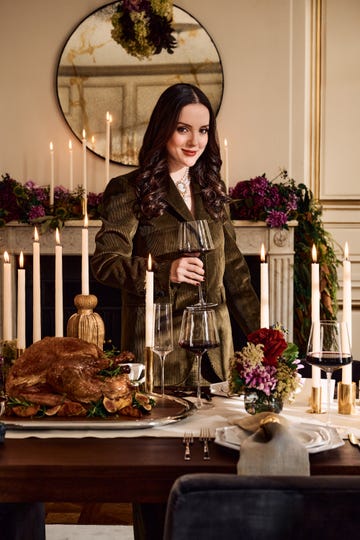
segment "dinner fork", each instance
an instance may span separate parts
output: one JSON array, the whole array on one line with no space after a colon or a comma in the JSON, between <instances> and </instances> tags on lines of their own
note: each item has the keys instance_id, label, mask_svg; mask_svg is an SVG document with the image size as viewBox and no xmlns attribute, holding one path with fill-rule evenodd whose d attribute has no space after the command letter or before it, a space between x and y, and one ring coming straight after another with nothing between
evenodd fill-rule
<instances>
[{"instance_id":1,"label":"dinner fork","mask_svg":"<svg viewBox=\"0 0 360 540\"><path fill-rule=\"evenodd\" d=\"M185 447L184 460L189 460L191 459L190 444L194 443L193 442L193 434L191 433L184 433L183 442L184 445L185 443Z\"/></svg>"},{"instance_id":2,"label":"dinner fork","mask_svg":"<svg viewBox=\"0 0 360 540\"><path fill-rule=\"evenodd\" d=\"M208 444L211 439L210 436L210 430L207 428L201 428L199 439L200 442L203 442L203 459L206 460L210 460L209 444Z\"/></svg>"}]
</instances>

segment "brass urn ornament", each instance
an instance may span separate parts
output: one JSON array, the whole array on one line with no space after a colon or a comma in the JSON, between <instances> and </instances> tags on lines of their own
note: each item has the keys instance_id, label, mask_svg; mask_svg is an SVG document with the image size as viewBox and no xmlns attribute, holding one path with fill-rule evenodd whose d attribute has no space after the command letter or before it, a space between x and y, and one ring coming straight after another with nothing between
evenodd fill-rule
<instances>
[{"instance_id":1,"label":"brass urn ornament","mask_svg":"<svg viewBox=\"0 0 360 540\"><path fill-rule=\"evenodd\" d=\"M74 314L69 318L67 326L67 337L76 337L88 342L96 344L101 350L103 348L105 333L105 327L102 319L98 313L94 312L94 310L97 305L97 297L91 294L87 295L77 294L74 299L74 304L77 309L77 313Z\"/></svg>"}]
</instances>

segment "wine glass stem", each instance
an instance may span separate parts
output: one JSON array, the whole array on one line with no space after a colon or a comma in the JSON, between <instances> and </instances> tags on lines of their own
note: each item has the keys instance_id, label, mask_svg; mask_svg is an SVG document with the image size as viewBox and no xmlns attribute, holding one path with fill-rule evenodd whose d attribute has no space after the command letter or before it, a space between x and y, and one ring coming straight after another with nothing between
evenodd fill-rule
<instances>
[{"instance_id":1,"label":"wine glass stem","mask_svg":"<svg viewBox=\"0 0 360 540\"><path fill-rule=\"evenodd\" d=\"M199 300L199 304L203 305L204 303L204 298L202 285L203 284L199 283L198 288Z\"/></svg>"},{"instance_id":2,"label":"wine glass stem","mask_svg":"<svg viewBox=\"0 0 360 540\"><path fill-rule=\"evenodd\" d=\"M160 354L161 372L161 394L163 399L165 395L164 386L164 368L165 358L165 354Z\"/></svg>"},{"instance_id":3,"label":"wine glass stem","mask_svg":"<svg viewBox=\"0 0 360 540\"><path fill-rule=\"evenodd\" d=\"M196 354L197 370L197 392L196 405L197 409L202 407L201 390L201 361L202 355L200 354Z\"/></svg>"},{"instance_id":4,"label":"wine glass stem","mask_svg":"<svg viewBox=\"0 0 360 540\"><path fill-rule=\"evenodd\" d=\"M331 423L330 414L331 394L331 383L332 373L330 372L326 372L327 380L327 418L326 423L329 425Z\"/></svg>"}]
</instances>

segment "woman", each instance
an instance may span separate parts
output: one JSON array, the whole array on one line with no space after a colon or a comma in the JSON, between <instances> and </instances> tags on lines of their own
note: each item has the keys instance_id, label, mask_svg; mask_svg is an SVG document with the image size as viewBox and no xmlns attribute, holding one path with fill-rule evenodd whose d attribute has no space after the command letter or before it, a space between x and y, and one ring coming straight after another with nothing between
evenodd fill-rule
<instances>
[{"instance_id":1,"label":"woman","mask_svg":"<svg viewBox=\"0 0 360 540\"><path fill-rule=\"evenodd\" d=\"M190 382L194 356L177 346L183 309L197 302L199 283L203 286L207 302L216 303L217 320L221 347L208 352L209 364L203 363L208 382L227 379L228 361L232 352L232 336L228 307L245 335L259 327L259 303L251 284L247 265L236 244L234 231L226 209L228 199L220 174L221 161L216 132L215 117L208 99L200 89L190 84L176 84L165 90L158 100L150 119L139 155L139 169L111 180L104 192L102 226L96 237L96 249L92 261L92 269L96 278L102 283L122 289L122 325L121 348L133 351L139 361L143 358L145 325L145 297L144 284L148 258L151 253L153 264L155 300L172 302L175 350L166 358L165 384L184 384ZM180 256L178 246L178 233L180 221L207 220L215 248L204 257L204 263L198 256ZM155 375L155 384L159 383L160 370Z\"/></svg>"}]
</instances>

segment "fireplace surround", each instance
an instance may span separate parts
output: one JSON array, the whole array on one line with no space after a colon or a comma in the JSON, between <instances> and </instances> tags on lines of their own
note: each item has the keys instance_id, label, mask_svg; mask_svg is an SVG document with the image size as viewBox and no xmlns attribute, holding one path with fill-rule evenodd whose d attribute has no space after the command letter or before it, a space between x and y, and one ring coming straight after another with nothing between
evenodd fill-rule
<instances>
[{"instance_id":1,"label":"fireplace surround","mask_svg":"<svg viewBox=\"0 0 360 540\"><path fill-rule=\"evenodd\" d=\"M269 269L269 282L270 324L280 322L289 330L289 340L292 341L293 329L293 273L294 251L294 229L296 222L289 222L289 229L271 229L264 222L234 221L237 242L243 254L247 257L252 274L254 287L259 294L259 268L261 243L264 243ZM0 229L0 252L8 251L13 270L12 290L13 308L13 331L15 337L16 329L16 272L20 251L24 252L27 286L26 307L27 333L27 347L32 341L32 248L34 228L25 224L11 223ZM61 243L63 247L64 305L64 333L69 318L76 310L73 301L75 295L81 292L81 236L82 221L67 221L61 232ZM55 231L49 231L40 236L41 256L42 318L42 336L51 335L54 327L54 267ZM103 318L105 325L105 341L111 340L116 347L120 346L121 300L121 292L102 285L90 277L90 293L96 295L98 299L97 313ZM93 253L95 246L95 236L100 226L100 221L89 221L89 255ZM0 286L0 304L2 309L3 286ZM3 265L0 263L0 279L2 284ZM0 320L0 336L3 332L1 315ZM238 341L234 336L235 347Z\"/></svg>"}]
</instances>

